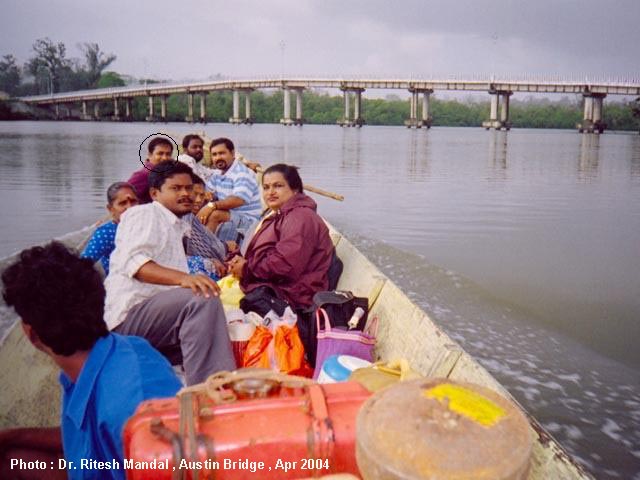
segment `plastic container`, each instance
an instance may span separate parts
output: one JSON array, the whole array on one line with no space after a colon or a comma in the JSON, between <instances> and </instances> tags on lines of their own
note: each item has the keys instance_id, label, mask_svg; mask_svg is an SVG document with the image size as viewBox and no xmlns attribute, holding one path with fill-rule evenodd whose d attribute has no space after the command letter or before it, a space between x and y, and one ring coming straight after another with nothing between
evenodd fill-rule
<instances>
[{"instance_id":1,"label":"plastic container","mask_svg":"<svg viewBox=\"0 0 640 480\"><path fill-rule=\"evenodd\" d=\"M252 335L256 328L255 324L236 321L228 324L229 337L230 337L232 349L236 362L236 366L240 369L243 365L243 356Z\"/></svg>"},{"instance_id":2,"label":"plastic container","mask_svg":"<svg viewBox=\"0 0 640 480\"><path fill-rule=\"evenodd\" d=\"M127 469L127 480L168 480L180 477L225 480L284 480L317 477L334 473L359 474L355 459L355 423L358 410L371 394L355 381L328 385L291 386L273 385L273 381L257 378L252 380L245 379L232 387L239 399L230 403L217 403L203 393L193 394L193 401L181 402L177 399L162 399L142 402L133 416L128 421L123 432L124 456L134 462L162 462L166 469ZM256 472L248 469L263 462L264 467ZM274 468L279 463L289 465L289 470ZM261 392L262 398L256 398L256 392Z\"/></svg>"},{"instance_id":3,"label":"plastic container","mask_svg":"<svg viewBox=\"0 0 640 480\"><path fill-rule=\"evenodd\" d=\"M524 480L528 476L532 445L529 423L521 410L512 403L491 390L476 385L442 379L422 379L398 383L374 394L361 408L356 423L356 458L363 480L415 479L462 480Z\"/></svg>"},{"instance_id":4,"label":"plastic container","mask_svg":"<svg viewBox=\"0 0 640 480\"><path fill-rule=\"evenodd\" d=\"M344 355L332 355L327 358L323 364L320 373L316 382L323 384L334 383L348 381L353 371L362 368L370 367L372 363L354 356Z\"/></svg>"}]
</instances>

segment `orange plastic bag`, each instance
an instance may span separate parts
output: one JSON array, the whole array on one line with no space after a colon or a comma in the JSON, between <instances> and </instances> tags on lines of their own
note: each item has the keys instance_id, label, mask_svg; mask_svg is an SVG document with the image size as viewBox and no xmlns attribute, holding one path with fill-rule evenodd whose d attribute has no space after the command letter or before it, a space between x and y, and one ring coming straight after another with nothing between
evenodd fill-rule
<instances>
[{"instance_id":1,"label":"orange plastic bag","mask_svg":"<svg viewBox=\"0 0 640 480\"><path fill-rule=\"evenodd\" d=\"M243 362L242 367L252 367L271 368L269 357L268 349L273 337L273 336L269 329L263 326L258 326L251 337L244 353Z\"/></svg>"},{"instance_id":2,"label":"orange plastic bag","mask_svg":"<svg viewBox=\"0 0 640 480\"><path fill-rule=\"evenodd\" d=\"M249 341L243 357L243 367L256 367L267 368L285 373L304 374L308 369L304 356L304 347L299 336L297 325L289 326L285 321L274 321L272 330L264 326L258 326Z\"/></svg>"},{"instance_id":3,"label":"orange plastic bag","mask_svg":"<svg viewBox=\"0 0 640 480\"><path fill-rule=\"evenodd\" d=\"M305 362L304 357L304 347L299 336L297 325L290 327L282 325L277 327L274 340L274 352L276 360L276 365L280 372L287 373L291 373L300 370Z\"/></svg>"}]
</instances>

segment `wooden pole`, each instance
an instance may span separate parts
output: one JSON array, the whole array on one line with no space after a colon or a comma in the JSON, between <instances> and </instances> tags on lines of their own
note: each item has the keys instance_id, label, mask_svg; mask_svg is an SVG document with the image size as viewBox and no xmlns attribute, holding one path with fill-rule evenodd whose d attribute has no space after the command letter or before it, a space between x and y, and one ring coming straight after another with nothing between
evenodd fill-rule
<instances>
[{"instance_id":1,"label":"wooden pole","mask_svg":"<svg viewBox=\"0 0 640 480\"><path fill-rule=\"evenodd\" d=\"M328 191L319 188L308 184L303 184L303 189L329 198L334 199L338 201L344 201L344 196ZM257 166L255 170L257 174L258 173L263 174L264 170L261 166Z\"/></svg>"},{"instance_id":2,"label":"wooden pole","mask_svg":"<svg viewBox=\"0 0 640 480\"><path fill-rule=\"evenodd\" d=\"M303 184L304 190L339 201L344 201L344 196L336 193L321 189L312 185L307 184ZM258 165L254 167L247 165L248 161L245 157L241 155L237 155L239 160L240 160L246 165L257 173L263 173L264 169ZM210 144L211 140L204 132L199 132L201 133L196 133L204 140L206 144Z\"/></svg>"}]
</instances>

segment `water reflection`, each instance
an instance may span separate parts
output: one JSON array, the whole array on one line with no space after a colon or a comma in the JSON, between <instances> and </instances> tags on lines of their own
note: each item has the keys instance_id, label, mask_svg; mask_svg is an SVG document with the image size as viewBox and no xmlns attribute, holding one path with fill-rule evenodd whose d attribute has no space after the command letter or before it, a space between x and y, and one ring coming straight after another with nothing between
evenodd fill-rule
<instances>
[{"instance_id":1,"label":"water reflection","mask_svg":"<svg viewBox=\"0 0 640 480\"><path fill-rule=\"evenodd\" d=\"M409 130L410 138L408 155L409 159L408 171L410 178L425 178L429 176L429 137L427 128L424 131L411 129Z\"/></svg>"},{"instance_id":2,"label":"water reflection","mask_svg":"<svg viewBox=\"0 0 640 480\"><path fill-rule=\"evenodd\" d=\"M594 180L598 176L600 140L600 135L593 133L585 133L581 135L580 146L580 152L578 166L578 178L583 181L589 181Z\"/></svg>"},{"instance_id":3,"label":"water reflection","mask_svg":"<svg viewBox=\"0 0 640 480\"><path fill-rule=\"evenodd\" d=\"M361 160L361 138L360 133L361 129L357 128L341 128L342 132L342 156L341 167L352 169L356 172L360 172Z\"/></svg>"},{"instance_id":4,"label":"water reflection","mask_svg":"<svg viewBox=\"0 0 640 480\"><path fill-rule=\"evenodd\" d=\"M96 137L90 138L90 142L88 146L88 151L90 156L87 167L91 168L92 172L92 176L91 178L93 191L102 192L106 190L105 179L107 176L105 170L105 163L107 155L105 155L105 142L101 141Z\"/></svg>"},{"instance_id":5,"label":"water reflection","mask_svg":"<svg viewBox=\"0 0 640 480\"><path fill-rule=\"evenodd\" d=\"M631 152L630 173L632 178L640 178L640 135L633 135L630 148Z\"/></svg>"},{"instance_id":6,"label":"water reflection","mask_svg":"<svg viewBox=\"0 0 640 480\"><path fill-rule=\"evenodd\" d=\"M490 132L489 146L488 163L491 171L491 179L502 181L507 179L507 165L508 135L508 131L494 131L496 130Z\"/></svg>"}]
</instances>

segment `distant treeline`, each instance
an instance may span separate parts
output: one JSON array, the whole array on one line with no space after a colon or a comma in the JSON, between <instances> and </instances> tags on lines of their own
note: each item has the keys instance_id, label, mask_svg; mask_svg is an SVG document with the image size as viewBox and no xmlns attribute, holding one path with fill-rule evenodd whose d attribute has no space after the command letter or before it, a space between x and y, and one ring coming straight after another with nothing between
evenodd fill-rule
<instances>
[{"instance_id":1,"label":"distant treeline","mask_svg":"<svg viewBox=\"0 0 640 480\"><path fill-rule=\"evenodd\" d=\"M85 43L79 46L83 58L68 58L66 46L45 38L36 40L33 45L33 56L21 67L13 55L5 55L0 60L0 90L11 96L19 96L125 85L135 80L129 77L105 70L117 57L113 54L104 54L97 43ZM583 102L580 96L571 99L566 97L559 101L551 101L547 99L512 100L510 104L510 119L514 128L562 128L573 129L582 119ZM489 97L484 101L460 101L438 99L435 94L430 102L434 126L478 126L489 117ZM391 95L384 99L362 98L362 115L368 125L403 125L408 116L410 100ZM342 96L310 91L303 94L303 116L306 124L333 124L345 114ZM628 102L613 102L610 97L604 104L604 119L609 130L638 130L640 123L640 99ZM271 92L256 91L251 94L251 112L255 123L279 123L283 111L283 91ZM210 93L207 99L207 122L226 122L232 114L232 92ZM187 113L187 95L173 95L168 98L167 121L183 121ZM0 119L46 118L34 109L14 108L0 100ZM133 120L144 120L148 113L147 98L139 97L133 101ZM113 102L102 102L101 113L105 118L113 114ZM199 103L193 113L199 118ZM77 106L71 117L79 117Z\"/></svg>"}]
</instances>

